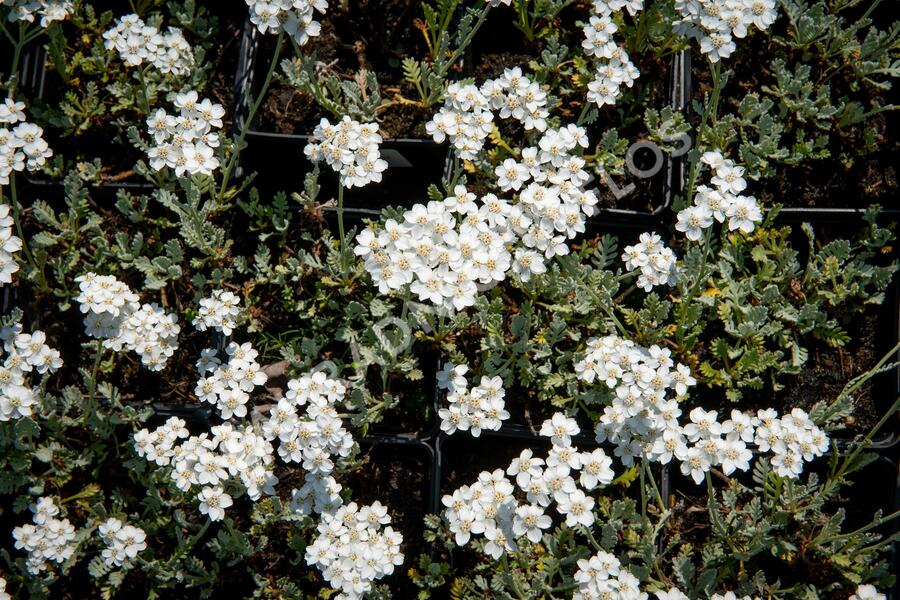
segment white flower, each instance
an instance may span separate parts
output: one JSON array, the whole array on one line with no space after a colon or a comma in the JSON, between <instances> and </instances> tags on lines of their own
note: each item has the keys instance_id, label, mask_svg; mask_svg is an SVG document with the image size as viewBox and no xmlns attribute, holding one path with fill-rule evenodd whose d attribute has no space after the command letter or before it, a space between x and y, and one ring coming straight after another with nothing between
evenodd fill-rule
<instances>
[{"instance_id":1,"label":"white flower","mask_svg":"<svg viewBox=\"0 0 900 600\"><path fill-rule=\"evenodd\" d=\"M321 30L321 24L314 20L315 12L324 14L329 6L327 0L245 0L250 10L250 20L262 34L281 29L295 40L297 44L301 46L305 45L311 38L319 35Z\"/></svg>"},{"instance_id":2,"label":"white flower","mask_svg":"<svg viewBox=\"0 0 900 600\"><path fill-rule=\"evenodd\" d=\"M145 532L141 528L123 524L119 519L109 518L99 526L98 530L102 540L108 546L102 551L102 556L107 565L111 567L120 567L130 563L142 551L147 548Z\"/></svg>"},{"instance_id":3,"label":"white flower","mask_svg":"<svg viewBox=\"0 0 900 600\"><path fill-rule=\"evenodd\" d=\"M176 95L174 104L180 111L178 116L170 115L161 108L147 118L148 133L156 144L147 148L151 168L158 171L166 167L173 169L178 178L186 174L211 176L220 165L215 149L220 146L218 135L214 130L219 129L223 126L224 107L207 99L200 100L197 92L190 91Z\"/></svg>"},{"instance_id":4,"label":"white flower","mask_svg":"<svg viewBox=\"0 0 900 600\"><path fill-rule=\"evenodd\" d=\"M567 417L562 413L557 412L549 419L544 421L540 430L540 435L550 437L553 443L559 445L567 445L571 444L571 436L576 435L581 431L575 419Z\"/></svg>"},{"instance_id":5,"label":"white flower","mask_svg":"<svg viewBox=\"0 0 900 600\"><path fill-rule=\"evenodd\" d=\"M667 591L659 591L655 593L657 600L689 600L688 596L678 589L674 587Z\"/></svg>"},{"instance_id":6,"label":"white flower","mask_svg":"<svg viewBox=\"0 0 900 600\"><path fill-rule=\"evenodd\" d=\"M388 163L381 158L380 149L382 137L378 134L378 123L361 123L345 116L336 124L332 125L327 119L323 118L314 130L312 141L306 146L304 151L307 157L314 162L325 161L335 172L339 173L341 185L346 188L361 187L373 182L381 182L382 174L388 167Z\"/></svg>"},{"instance_id":7,"label":"white flower","mask_svg":"<svg viewBox=\"0 0 900 600\"><path fill-rule=\"evenodd\" d=\"M208 486L203 488L198 495L200 502L199 508L201 513L207 515L213 521L223 520L225 513L224 509L230 507L233 503L231 496L225 493L223 489L217 486L213 487Z\"/></svg>"},{"instance_id":8,"label":"white flower","mask_svg":"<svg viewBox=\"0 0 900 600\"><path fill-rule=\"evenodd\" d=\"M735 196L726 211L729 221L728 226L731 231L739 229L745 233L751 233L754 229L756 223L762 221L762 214L760 208L755 199L751 196Z\"/></svg>"},{"instance_id":9,"label":"white flower","mask_svg":"<svg viewBox=\"0 0 900 600\"><path fill-rule=\"evenodd\" d=\"M36 171L54 154L43 137L43 129L35 124L25 122L24 103L7 98L0 106L0 185L9 185L9 179L13 172ZM9 282L5 280L10 272L3 263L12 259L9 255L14 249L6 248L0 252L0 281ZM8 236L0 239L4 246L12 240L15 236Z\"/></svg>"},{"instance_id":10,"label":"white flower","mask_svg":"<svg viewBox=\"0 0 900 600\"><path fill-rule=\"evenodd\" d=\"M677 213L677 222L675 226L676 230L683 232L686 238L693 241L697 241L703 236L703 231L712 225L713 221L713 215L708 206L691 206Z\"/></svg>"},{"instance_id":11,"label":"white flower","mask_svg":"<svg viewBox=\"0 0 900 600\"><path fill-rule=\"evenodd\" d=\"M529 504L520 506L516 510L513 526L513 531L516 536L525 536L533 543L538 543L541 539L543 534L543 530L549 529L552 524L552 519L544 513L544 511L540 506Z\"/></svg>"},{"instance_id":12,"label":"white flower","mask_svg":"<svg viewBox=\"0 0 900 600\"><path fill-rule=\"evenodd\" d=\"M594 517L592 512L595 502L591 497L586 496L584 492L580 490L576 490L564 498L559 500L557 507L560 513L566 516L566 524L571 527L579 524L588 527L592 525L594 521Z\"/></svg>"},{"instance_id":13,"label":"white flower","mask_svg":"<svg viewBox=\"0 0 900 600\"><path fill-rule=\"evenodd\" d=\"M679 273L674 252L663 244L660 236L655 233L642 233L638 244L625 247L621 257L628 271L640 271L636 285L649 292L653 287L661 285L673 285L678 282Z\"/></svg>"},{"instance_id":14,"label":"white flower","mask_svg":"<svg viewBox=\"0 0 900 600\"><path fill-rule=\"evenodd\" d=\"M850 600L886 600L886 595L879 592L873 585L867 584L859 585L854 594L850 596Z\"/></svg>"}]
</instances>

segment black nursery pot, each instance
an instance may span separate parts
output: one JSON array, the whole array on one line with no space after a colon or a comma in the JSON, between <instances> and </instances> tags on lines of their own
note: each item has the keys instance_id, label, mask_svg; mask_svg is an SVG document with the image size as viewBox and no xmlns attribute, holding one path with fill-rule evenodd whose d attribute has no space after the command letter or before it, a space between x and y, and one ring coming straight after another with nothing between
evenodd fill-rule
<instances>
[{"instance_id":1,"label":"black nursery pot","mask_svg":"<svg viewBox=\"0 0 900 600\"><path fill-rule=\"evenodd\" d=\"M775 175L759 181L750 181L749 192L766 203L784 204L781 214L784 218L840 221L861 219L868 205L878 203L884 206L884 215L900 216L900 204L896 199L898 191L895 155L898 143L891 134L896 128L898 116L888 111L873 120L850 128L856 130L853 137L861 137L865 130L884 138L879 149L869 154L856 155L854 164L846 166L840 157L841 153L857 153L855 149L846 147L844 140L829 140L830 157L806 160L799 164L774 164ZM777 87L777 80L771 72L772 55L769 50L777 45L768 34L756 33L739 42L736 53L724 66L735 71L722 91L720 114L738 114L741 101L750 93L766 97L757 91L768 86ZM689 107L691 101L700 102L712 88L709 62L694 43L688 57L693 53L693 67L689 64L686 74L686 97ZM833 97L839 97L847 83L837 84L841 77L831 81L832 89L842 85L841 90L831 92ZM801 63L815 66L815 57L796 59ZM773 24L773 30L784 29L784 19ZM885 105L892 99L885 92ZM792 134L789 123L784 135ZM777 100L772 112L779 111ZM873 98L862 99L864 105ZM813 69L813 81L818 76ZM891 17L889 10L883 17ZM788 138L786 145L794 143Z\"/></svg>"},{"instance_id":2,"label":"black nursery pot","mask_svg":"<svg viewBox=\"0 0 900 600\"><path fill-rule=\"evenodd\" d=\"M240 173L257 173L255 186L266 193L302 189L304 178L315 166L304 154L304 149L312 140L312 131L281 133L265 130L254 122L246 123L250 108L265 79L265 71L274 49L267 38L261 35L248 18L245 24L235 90L236 136L246 126L245 147L241 153L239 168ZM380 146L381 156L389 165L380 182L344 190L344 207L376 210L389 206L407 206L427 200L428 185L439 183L445 169L448 150L430 139L386 138ZM326 164L321 163L320 170L321 197L336 199L338 194L339 178Z\"/></svg>"},{"instance_id":3,"label":"black nursery pot","mask_svg":"<svg viewBox=\"0 0 900 600\"><path fill-rule=\"evenodd\" d=\"M636 94L630 105L605 106L599 109L599 119L586 127L592 141L596 142L606 129L615 129L620 137L632 145L628 158L629 163L623 175L610 175L606 182L597 175L588 186L596 189L600 198L598 215L591 218L602 222L615 221L632 223L637 221L658 225L666 214L674 196L679 193L684 170L680 157L672 157L647 140L641 119L645 108L671 107L677 112L686 113L689 98L688 93L690 57L686 51L680 51L663 61L634 59L642 73L633 88L625 88L625 95ZM476 83L502 75L504 69L519 66L527 73L528 62L541 60L542 44L540 40L528 41L524 33L514 25L517 20L513 7L501 5L492 9L482 30L489 31L491 35L477 35L472 44L471 66ZM560 37L560 43L574 49L570 55L579 55L582 35L577 23L587 21L590 16L589 3L576 3L563 9L548 27ZM621 118L633 123L623 126L616 117L621 111L628 114ZM563 122L575 122L577 112Z\"/></svg>"},{"instance_id":4,"label":"black nursery pot","mask_svg":"<svg viewBox=\"0 0 900 600\"><path fill-rule=\"evenodd\" d=\"M408 569L417 565L419 555L431 549L423 540L425 515L433 512L432 482L434 478L434 453L428 445L413 441L397 441L369 436L360 441L360 458L364 461L359 469L342 477L340 481L344 488L352 490L353 501L360 505L367 505L377 501L385 505L392 520L390 526L404 535L401 550L404 555L404 564L396 568L394 574L383 582L389 584L398 597L414 598L417 590L406 574Z\"/></svg>"},{"instance_id":5,"label":"black nursery pot","mask_svg":"<svg viewBox=\"0 0 900 600\"><path fill-rule=\"evenodd\" d=\"M45 137L56 154L83 153L86 160L101 158L104 167L114 169L97 187L116 192L120 189L134 193L146 193L156 188L154 184L146 182L132 170L138 160L146 160L146 156L131 144L124 133L106 130L92 130L82 136L61 136L52 128L44 127ZM219 28L214 37L210 61L214 69L209 74L206 90L200 93L227 107L232 103L232 78L238 57L239 32L246 5L240 0L197 0L198 5L206 7L218 20ZM29 104L36 100L56 107L68 90L61 76L49 64L44 40L27 45L20 60L19 85ZM62 187L62 179L54 179L39 173L26 173L25 178L29 186L37 191ZM110 10L116 18L131 12L126 3L107 0L92 3L98 15ZM162 94L151 111L161 106L172 112ZM104 120L112 121L117 115L105 115ZM139 131L144 127L142 118L137 124ZM70 24L64 21L61 26L68 28ZM66 169L71 168L67 160Z\"/></svg>"}]
</instances>

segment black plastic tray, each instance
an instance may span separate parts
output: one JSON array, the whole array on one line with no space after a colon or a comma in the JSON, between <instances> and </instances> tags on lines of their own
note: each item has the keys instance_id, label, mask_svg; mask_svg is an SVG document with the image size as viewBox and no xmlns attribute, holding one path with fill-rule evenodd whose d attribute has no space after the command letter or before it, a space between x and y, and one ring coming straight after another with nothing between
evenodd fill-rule
<instances>
[{"instance_id":1,"label":"black plastic tray","mask_svg":"<svg viewBox=\"0 0 900 600\"><path fill-rule=\"evenodd\" d=\"M288 134L269 132L260 129L252 123L246 123L252 101L261 84L259 69L264 69L273 49L248 19L245 24L235 90L235 137L246 126L245 148L241 153L237 174L257 172L256 187L267 192L302 188L303 178L314 167L304 154L304 149L311 139L312 132L301 134ZM388 138L381 145L382 158L390 164L380 183L372 183L361 188L352 188L345 191L345 207L382 208L393 205L407 206L427 200L427 189L430 184L439 182L444 172L447 155L446 148L430 139ZM323 195L337 197L338 179L326 165L322 165L320 180Z\"/></svg>"}]
</instances>

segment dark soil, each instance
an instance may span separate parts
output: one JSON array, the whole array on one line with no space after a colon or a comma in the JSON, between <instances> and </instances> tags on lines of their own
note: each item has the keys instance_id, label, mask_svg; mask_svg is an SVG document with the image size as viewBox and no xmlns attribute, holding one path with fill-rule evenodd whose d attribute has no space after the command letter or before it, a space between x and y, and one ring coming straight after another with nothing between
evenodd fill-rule
<instances>
[{"instance_id":1,"label":"dark soil","mask_svg":"<svg viewBox=\"0 0 900 600\"><path fill-rule=\"evenodd\" d=\"M800 164L774 163L775 172L771 177L750 182L749 192L767 204L780 203L790 207L834 208L839 207L864 208L873 203L895 208L899 188L895 156L900 147L900 141L891 133L897 126L896 110L874 116L863 122L841 129L835 123L830 131L825 132L805 127L806 139L825 134L830 156L818 159L807 159ZM831 101L836 107L843 96L858 101L865 111L872 110L877 102L883 105L896 102L896 93L883 91L855 80L851 69L845 68L833 72L830 63L822 62L817 55L803 56L774 41L770 35L757 33L738 41L736 53L722 65L734 71L721 95L720 114L739 114L740 103L750 93L771 98L776 103L772 113L777 119L778 101L763 91L765 87L777 89L777 80L772 71L773 60L778 57L785 59L789 69L798 63L811 66L811 78L817 87L831 85ZM692 60L692 100L699 103L713 89L708 60L694 46ZM780 145L789 147L795 143L797 136L791 129L795 122L788 119ZM772 35L785 35L785 19L781 19L772 26ZM872 147L866 148L866 139L869 135L873 137Z\"/></svg>"},{"instance_id":2,"label":"dark soil","mask_svg":"<svg viewBox=\"0 0 900 600\"><path fill-rule=\"evenodd\" d=\"M406 56L421 57L428 55L425 39L418 26L424 16L417 0L362 0L351 5L337 4L321 19L322 33L301 49L305 56L313 55L323 71L346 80L354 80L363 70L376 73L383 99L396 101L381 109L377 117L384 139L405 138L421 139L428 138L423 125L432 117L432 111L401 102L403 98L413 100L418 98L413 86L403 81L402 61ZM302 135L310 134L323 116L333 121L336 117L318 106L312 98L306 96L283 80L273 82L262 105L256 126L261 131ZM263 37L257 58L255 84L260 85L274 48L271 40ZM288 45L282 55L285 59L294 57L294 50Z\"/></svg>"}]
</instances>

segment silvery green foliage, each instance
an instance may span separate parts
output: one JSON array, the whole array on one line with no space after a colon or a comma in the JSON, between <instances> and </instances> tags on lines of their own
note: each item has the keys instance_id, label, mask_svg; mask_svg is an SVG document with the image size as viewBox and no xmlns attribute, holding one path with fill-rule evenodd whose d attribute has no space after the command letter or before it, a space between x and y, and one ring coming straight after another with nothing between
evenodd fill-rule
<instances>
[{"instance_id":1,"label":"silvery green foliage","mask_svg":"<svg viewBox=\"0 0 900 600\"><path fill-rule=\"evenodd\" d=\"M60 177L62 186L26 189L22 173L10 170L0 215L7 261L2 328L5 361L33 367L28 379L5 363L0 374L30 392L27 409L0 423L0 509L9 534L0 545L0 594L53 599L68 589L101 597L243 597L304 599L343 591L372 598L441 598L588 598L616 590L620 598L740 600L772 597L880 599L892 580L880 528L896 516L876 514L867 525L844 519L876 463L866 448L879 430L853 441L843 430L855 415L854 398L869 376L852 381L838 397L792 413L784 391L817 351L855 342L854 318L883 302L897 266L891 253L895 233L873 206L858 232L838 235L810 225L785 226L754 186L786 164L807 165L836 151L835 137L890 110L884 93L897 73L896 26L883 32L847 15L853 3L784 2L770 82L727 102L725 64L737 68L742 47L773 40L760 30L737 44L736 55L711 68L712 85L689 118L651 103L647 75L621 87L614 109L584 106L595 70L588 56L605 53L596 22L586 53L582 27L560 28L570 11L589 6L567 0L430 1L423 6L421 30L428 52L398 58L405 80L403 93L381 89L373 72L341 79L304 51L280 65L289 82L332 116L376 123L387 106L434 113L449 92L459 102L474 83L449 79L490 15L505 15L528 42L530 57L486 87L503 88L491 110L510 113L512 130L484 126L478 147L422 196L420 207L465 204L476 185L485 209L540 203L540 182L564 185L569 170L594 193L590 173L622 175L635 126L666 152L681 150L689 124L697 126L686 193L674 210L710 205L711 184L756 207L681 228L673 211L657 230L617 231L590 221L594 203L569 225L566 249L530 256L513 247L508 268L449 312L400 286L382 291L361 260L347 261L347 240L371 238L403 219L407 206L349 219L339 240L326 223L335 217L313 171L301 186L272 195L254 190L252 176L233 178L242 138L218 146L217 164L175 172L139 161L118 174L95 158L60 155L44 164L44 175ZM212 18L194 2L135 2L148 28L179 27L193 51L180 46L177 73L126 66L101 40L118 15L97 13L90 2L74 2L67 25L37 19L65 3L6 1L0 8L13 45L32 35L48 48L49 64L66 89L55 105L26 104L29 121L68 140L112 120L120 140L147 156L146 120L154 108L210 96ZM451 442L474 445L443 456L474 471L444 469L459 493L448 493L447 520L426 515L421 536L414 469L385 469L361 440L378 425L422 435L441 413L433 395L439 362L468 366L465 398L457 381L447 404L480 401L474 418L530 424L551 443L496 463L488 437L455 436ZM676 494L663 498L662 453L628 437L628 447L597 447L596 428L628 399L632 382L649 373L639 388L660 398L696 451L721 444L722 454L695 470L672 451ZM619 13L602 27L642 70L686 45L671 29L678 16L673 2L595 1L592 13ZM128 340L82 334L80 275L117 289L129 313L146 303ZM253 1L257 23L305 41L324 2ZM584 375L604 339L642 350L623 377ZM589 124L568 156L523 174L530 154ZM325 378L341 390L339 407L298 399L300 390L317 391ZM172 352L159 374L144 369L131 349ZM216 460L215 479L193 473L193 453ZM150 184L113 193L102 185L122 176ZM803 450L808 438L816 441L801 471L783 456ZM15 102L31 94L12 76L4 86ZM784 439L749 436L779 421ZM654 403L646 403L626 426L641 428ZM208 114L217 127L233 116L226 105ZM216 408L212 423L193 409L205 400ZM163 314L171 336L148 335ZM835 69L849 86L820 84ZM770 396L779 416L751 405ZM222 417L239 421L245 448ZM874 148L877 134L863 133L863 149ZM36 23L14 21L26 8ZM13 393L2 387L5 416ZM896 368L889 357L875 371Z\"/></svg>"}]
</instances>

